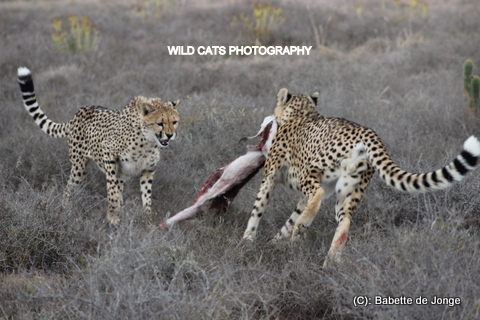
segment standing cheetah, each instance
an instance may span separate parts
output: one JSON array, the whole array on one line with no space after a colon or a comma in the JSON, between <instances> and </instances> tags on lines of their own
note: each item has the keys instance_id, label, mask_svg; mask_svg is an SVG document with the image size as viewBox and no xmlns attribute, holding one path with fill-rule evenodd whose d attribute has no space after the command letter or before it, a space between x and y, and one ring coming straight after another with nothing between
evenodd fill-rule
<instances>
[{"instance_id":1,"label":"standing cheetah","mask_svg":"<svg viewBox=\"0 0 480 320\"><path fill-rule=\"evenodd\" d=\"M68 141L71 171L67 186L64 192L62 204L65 206L70 195L75 187L84 179L88 160L92 158L106 175L107 181L108 205L107 221L113 224L117 224L119 220L118 213L122 199L122 193L125 181L132 176L141 175L140 184L143 205L147 212L151 212L151 189L153 176L160 157L160 148L168 146L170 140L176 139L176 131L179 121L179 115L177 111L180 101L172 102L165 102L157 98L136 97L122 110L112 110L98 106L92 106L81 108L70 121L61 124L51 121L40 108L36 98L31 72L27 68L21 67L18 71L18 78L24 106L42 130L50 136L58 138L67 137Z\"/></svg>"},{"instance_id":2,"label":"standing cheetah","mask_svg":"<svg viewBox=\"0 0 480 320\"><path fill-rule=\"evenodd\" d=\"M276 182L283 180L293 189L301 192L302 196L296 208L275 238L291 237L296 238L310 226L320 207L322 199L335 193L337 197L335 209L338 225L324 265L333 260L338 260L347 239L351 216L376 170L387 184L401 191L415 193L447 188L455 181L459 181L476 166L480 153L480 143L473 135L465 141L462 152L449 164L441 169L426 173L409 173L399 168L392 160L377 134L372 130L350 121L338 118L325 118L316 111L318 93L308 96L297 94L291 95L287 89L280 89L277 95L277 103L274 112L279 129L267 157L264 170L264 176L243 239L254 240L260 219L272 195Z\"/></svg>"}]
</instances>

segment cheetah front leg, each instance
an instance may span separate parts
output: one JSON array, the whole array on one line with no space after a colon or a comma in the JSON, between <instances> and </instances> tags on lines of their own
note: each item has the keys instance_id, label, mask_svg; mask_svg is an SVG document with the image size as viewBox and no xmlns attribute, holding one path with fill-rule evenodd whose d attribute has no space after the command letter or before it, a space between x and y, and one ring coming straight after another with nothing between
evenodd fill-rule
<instances>
[{"instance_id":1,"label":"cheetah front leg","mask_svg":"<svg viewBox=\"0 0 480 320\"><path fill-rule=\"evenodd\" d=\"M117 179L118 183L119 197L119 202L120 206L124 204L123 193L124 188L125 184L125 180L119 179Z\"/></svg>"},{"instance_id":2,"label":"cheetah front leg","mask_svg":"<svg viewBox=\"0 0 480 320\"><path fill-rule=\"evenodd\" d=\"M155 170L145 170L144 172L143 170L140 180L140 185L142 196L142 203L146 212L150 214L152 210L151 207L151 197L152 191L153 175L154 177Z\"/></svg>"},{"instance_id":3,"label":"cheetah front leg","mask_svg":"<svg viewBox=\"0 0 480 320\"><path fill-rule=\"evenodd\" d=\"M104 157L103 163L105 171L107 183L107 188L108 200L109 204L106 218L109 223L114 225L118 223L120 219L117 213L118 213L120 206L120 199L121 201L119 182L117 178L117 163L115 158L109 152L105 152Z\"/></svg>"},{"instance_id":4,"label":"cheetah front leg","mask_svg":"<svg viewBox=\"0 0 480 320\"><path fill-rule=\"evenodd\" d=\"M277 144L273 144L269 152L269 156L267 157L264 169L264 177L260 186L248 224L243 236L243 239L253 241L255 237L261 217L265 210L273 194L277 179L277 174L281 173L280 169L284 166L285 160L285 151L280 149Z\"/></svg>"},{"instance_id":5,"label":"cheetah front leg","mask_svg":"<svg viewBox=\"0 0 480 320\"><path fill-rule=\"evenodd\" d=\"M302 195L300 200L299 200L295 209L285 224L273 239L275 241L291 237L294 225L296 221L302 212L304 211L308 201L308 198Z\"/></svg>"},{"instance_id":6,"label":"cheetah front leg","mask_svg":"<svg viewBox=\"0 0 480 320\"><path fill-rule=\"evenodd\" d=\"M262 182L258 193L255 201L251 216L248 222L247 227L242 238L252 241L255 239L258 227L261 217L265 210L269 202L274 190L275 185L274 172L272 172L265 176Z\"/></svg>"},{"instance_id":7,"label":"cheetah front leg","mask_svg":"<svg viewBox=\"0 0 480 320\"><path fill-rule=\"evenodd\" d=\"M67 181L67 186L64 191L62 197L62 207L65 208L68 206L71 195L80 183L84 180L86 173L86 167L88 163L89 159L87 158L82 158L76 155L76 157L70 157L71 163L71 170L68 182Z\"/></svg>"}]
</instances>

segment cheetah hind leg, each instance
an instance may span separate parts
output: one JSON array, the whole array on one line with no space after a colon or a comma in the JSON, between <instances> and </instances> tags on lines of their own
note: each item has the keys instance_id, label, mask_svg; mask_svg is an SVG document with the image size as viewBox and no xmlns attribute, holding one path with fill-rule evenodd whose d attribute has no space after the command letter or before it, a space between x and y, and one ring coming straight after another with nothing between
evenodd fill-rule
<instances>
[{"instance_id":1,"label":"cheetah hind leg","mask_svg":"<svg viewBox=\"0 0 480 320\"><path fill-rule=\"evenodd\" d=\"M318 212L320 208L322 198L325 194L325 190L319 185L315 192L311 194L308 198L307 204L304 211L301 214L296 220L293 228L291 240L295 240L299 239L302 234L304 234L313 221Z\"/></svg>"},{"instance_id":2,"label":"cheetah hind leg","mask_svg":"<svg viewBox=\"0 0 480 320\"><path fill-rule=\"evenodd\" d=\"M363 192L370 182L371 177L374 173L374 169L369 165L365 158L362 160L357 160L355 164L357 168L356 172L352 174L344 173L337 183L336 188L337 200L335 208L336 210L336 218L338 225L330 248L324 263L324 267L326 267L333 261L337 263L341 262L341 253L347 240L351 220L351 216L363 196Z\"/></svg>"},{"instance_id":3,"label":"cheetah hind leg","mask_svg":"<svg viewBox=\"0 0 480 320\"><path fill-rule=\"evenodd\" d=\"M336 263L341 263L341 253L344 247L347 240L351 220L349 215L345 214L339 224L337 228L330 248L326 258L324 262L323 267L328 267L332 261Z\"/></svg>"},{"instance_id":4,"label":"cheetah hind leg","mask_svg":"<svg viewBox=\"0 0 480 320\"><path fill-rule=\"evenodd\" d=\"M369 168L366 158L365 146L361 143L358 143L350 152L349 157L343 160L341 164L343 173L343 179L338 180L337 185L347 183L343 180L347 179L348 183L354 185L360 183L361 178L360 174ZM326 191L318 184L318 189L313 195L309 197L306 208L295 222L292 234L292 240L298 239L300 234L304 234L305 232L311 224L317 214L320 207L322 198ZM312 177L314 182L316 177Z\"/></svg>"}]
</instances>

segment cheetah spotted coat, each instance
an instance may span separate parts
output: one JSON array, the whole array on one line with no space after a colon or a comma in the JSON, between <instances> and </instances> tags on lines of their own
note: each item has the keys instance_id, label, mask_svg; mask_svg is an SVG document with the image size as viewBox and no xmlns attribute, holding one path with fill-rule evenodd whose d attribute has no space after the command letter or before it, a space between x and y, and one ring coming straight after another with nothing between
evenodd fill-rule
<instances>
[{"instance_id":1,"label":"cheetah spotted coat","mask_svg":"<svg viewBox=\"0 0 480 320\"><path fill-rule=\"evenodd\" d=\"M264 176L244 235L245 239L253 240L256 234L260 219L270 201L276 183L283 182L293 189L300 191L302 195L295 210L275 238L289 237L296 238L310 226L319 209L323 198L335 194L337 199L335 208L338 225L325 264L333 259L337 261L347 239L351 216L376 170L387 184L401 191L412 193L443 189L460 180L477 165L480 152L480 142L473 136L466 140L460 154L449 164L441 169L426 173L410 173L401 169L393 162L381 140L373 130L344 119L334 118L325 118L316 111L318 93L308 96L289 93L287 89L281 89L277 95L277 103L274 112L279 129L269 152L264 169Z\"/></svg>"},{"instance_id":2,"label":"cheetah spotted coat","mask_svg":"<svg viewBox=\"0 0 480 320\"><path fill-rule=\"evenodd\" d=\"M160 155L160 148L168 146L170 140L175 139L179 118L177 110L180 101L172 102L164 102L158 98L135 97L123 110L113 110L98 106L90 106L82 108L76 113L73 119L65 123L56 123L49 119L39 106L36 97L31 72L26 68L18 68L18 80L22 94L23 102L25 107L36 123L43 131L53 137L61 138L68 137L69 156L71 164L71 173L63 197L63 206L68 205L67 201L74 189L85 177L87 163L92 159L106 175L109 206L107 214L107 220L114 225L119 222L118 212L122 198L122 192L126 180L133 176L140 175L140 186L142 194L142 201L146 211L151 213L151 189L153 177Z\"/></svg>"}]
</instances>

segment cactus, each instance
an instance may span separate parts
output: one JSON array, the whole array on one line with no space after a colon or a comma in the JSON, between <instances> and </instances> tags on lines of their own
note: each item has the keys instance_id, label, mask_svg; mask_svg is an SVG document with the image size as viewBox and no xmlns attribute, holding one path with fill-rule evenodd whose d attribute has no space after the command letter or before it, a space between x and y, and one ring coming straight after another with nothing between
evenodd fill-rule
<instances>
[{"instance_id":1,"label":"cactus","mask_svg":"<svg viewBox=\"0 0 480 320\"><path fill-rule=\"evenodd\" d=\"M463 71L464 88L464 92L466 96L468 96L471 90L470 91L471 85L471 81L473 69L473 63L471 59L467 59L464 64L463 68L464 72Z\"/></svg>"},{"instance_id":2,"label":"cactus","mask_svg":"<svg viewBox=\"0 0 480 320\"><path fill-rule=\"evenodd\" d=\"M480 107L480 77L477 75L476 75L472 78L471 85L471 99L473 103L474 108L478 111L478 110Z\"/></svg>"},{"instance_id":3,"label":"cactus","mask_svg":"<svg viewBox=\"0 0 480 320\"><path fill-rule=\"evenodd\" d=\"M480 99L479 95L480 89L480 77L476 75L473 77L473 63L471 59L467 59L464 64L463 69L464 90L464 94L466 98L466 105L467 113L470 119L475 119L479 116L480 112Z\"/></svg>"}]
</instances>

